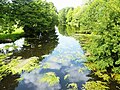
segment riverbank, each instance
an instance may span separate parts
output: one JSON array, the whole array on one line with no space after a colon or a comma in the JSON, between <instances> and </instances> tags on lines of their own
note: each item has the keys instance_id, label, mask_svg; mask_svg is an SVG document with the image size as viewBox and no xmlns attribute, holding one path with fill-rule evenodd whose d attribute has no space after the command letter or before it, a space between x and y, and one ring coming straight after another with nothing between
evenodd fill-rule
<instances>
[{"instance_id":1,"label":"riverbank","mask_svg":"<svg viewBox=\"0 0 120 90\"><path fill-rule=\"evenodd\" d=\"M22 37L24 34L24 32L22 28L20 28L16 29L13 33L9 34L8 32L8 34L2 33L0 33L0 43L8 43L13 42L18 39Z\"/></svg>"}]
</instances>

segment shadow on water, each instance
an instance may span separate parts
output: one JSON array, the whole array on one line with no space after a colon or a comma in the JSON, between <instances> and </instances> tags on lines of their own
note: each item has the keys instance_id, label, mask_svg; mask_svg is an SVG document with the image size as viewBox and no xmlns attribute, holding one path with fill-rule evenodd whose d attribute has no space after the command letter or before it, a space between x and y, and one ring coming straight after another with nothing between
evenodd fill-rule
<instances>
[{"instance_id":1,"label":"shadow on water","mask_svg":"<svg viewBox=\"0 0 120 90\"><path fill-rule=\"evenodd\" d=\"M15 80L17 79L21 76L19 75L9 75L9 76L3 79L0 83L0 90L14 90L14 89L18 84L19 83Z\"/></svg>"},{"instance_id":2,"label":"shadow on water","mask_svg":"<svg viewBox=\"0 0 120 90\"><path fill-rule=\"evenodd\" d=\"M22 58L26 59L34 56L41 57L43 55L45 55L51 53L53 49L57 46L58 42L57 36L56 33L51 31L52 32L47 33L46 35L42 36L39 38L38 39L34 38L25 38L24 40L24 44L21 50L16 50L18 51L14 52L13 56L15 57L16 56L22 56Z\"/></svg>"}]
</instances>

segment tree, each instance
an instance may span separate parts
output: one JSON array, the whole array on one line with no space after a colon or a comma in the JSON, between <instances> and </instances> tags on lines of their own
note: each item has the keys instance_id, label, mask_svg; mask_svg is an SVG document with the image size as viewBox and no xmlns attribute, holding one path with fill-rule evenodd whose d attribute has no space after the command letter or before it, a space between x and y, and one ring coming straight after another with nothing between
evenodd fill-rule
<instances>
[{"instance_id":1,"label":"tree","mask_svg":"<svg viewBox=\"0 0 120 90\"><path fill-rule=\"evenodd\" d=\"M4 0L0 1L0 33L10 33L14 30L13 27L14 29L13 25L15 24L14 21L10 20L12 19L10 12L11 14L11 6L10 8L11 3L7 0Z\"/></svg>"},{"instance_id":2,"label":"tree","mask_svg":"<svg viewBox=\"0 0 120 90\"><path fill-rule=\"evenodd\" d=\"M72 26L80 27L80 20L79 22L81 15L81 9L79 5L78 7L74 9L72 16Z\"/></svg>"},{"instance_id":3,"label":"tree","mask_svg":"<svg viewBox=\"0 0 120 90\"><path fill-rule=\"evenodd\" d=\"M69 10L66 16L67 19L66 20L67 24L71 24L72 19L73 17L72 18L73 14L73 10L75 9L72 8L70 9Z\"/></svg>"},{"instance_id":4,"label":"tree","mask_svg":"<svg viewBox=\"0 0 120 90\"><path fill-rule=\"evenodd\" d=\"M70 7L67 7L65 8L64 8L59 11L58 18L59 24L64 24L65 26L67 18L66 16L69 10L74 8Z\"/></svg>"},{"instance_id":5,"label":"tree","mask_svg":"<svg viewBox=\"0 0 120 90\"><path fill-rule=\"evenodd\" d=\"M119 6L120 2L119 0L94 0L89 6L83 15L81 20L82 26L83 27L90 30L92 33L92 38L89 40L92 40L86 45L87 49L87 51L89 51L91 55L88 58L88 65L90 69L94 71L94 73L105 80L118 80L118 81L120 80L115 78L117 77L118 79L119 75L114 77L111 75L115 75L120 73L120 4ZM105 78L106 75L111 78Z\"/></svg>"},{"instance_id":6,"label":"tree","mask_svg":"<svg viewBox=\"0 0 120 90\"><path fill-rule=\"evenodd\" d=\"M18 27L23 27L24 31L26 34L32 36L30 35L36 36L36 34L43 33L53 30L53 28L57 22L57 16L56 9L52 3L49 3L45 1L39 0L12 0L12 2L10 3L3 4L4 8L7 4L8 7L6 8L10 10L8 10L3 12L3 15L0 15L4 18L2 19L6 19L2 16L6 15L6 16L9 20L10 22L8 23L13 25L11 25L8 26L10 29L10 26L12 27L12 26L17 24ZM5 27L3 26L5 25L1 24L2 27ZM6 22L7 22L7 20L3 20ZM7 12L7 16L6 14ZM8 12L9 11L11 12ZM12 23L13 21L13 24Z\"/></svg>"}]
</instances>

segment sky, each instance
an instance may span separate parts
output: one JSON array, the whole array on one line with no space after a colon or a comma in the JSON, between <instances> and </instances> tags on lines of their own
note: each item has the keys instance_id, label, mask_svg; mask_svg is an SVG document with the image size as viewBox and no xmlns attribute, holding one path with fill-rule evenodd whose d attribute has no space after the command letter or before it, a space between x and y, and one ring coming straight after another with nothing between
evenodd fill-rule
<instances>
[{"instance_id":1,"label":"sky","mask_svg":"<svg viewBox=\"0 0 120 90\"><path fill-rule=\"evenodd\" d=\"M75 7L83 5L86 0L47 0L45 1L52 2L53 2L56 7L58 11L65 7Z\"/></svg>"}]
</instances>

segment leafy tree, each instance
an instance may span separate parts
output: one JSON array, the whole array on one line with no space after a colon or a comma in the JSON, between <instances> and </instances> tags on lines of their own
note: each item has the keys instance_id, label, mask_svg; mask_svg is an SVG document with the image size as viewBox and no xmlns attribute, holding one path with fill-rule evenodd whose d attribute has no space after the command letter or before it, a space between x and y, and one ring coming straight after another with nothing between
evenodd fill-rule
<instances>
[{"instance_id":1,"label":"leafy tree","mask_svg":"<svg viewBox=\"0 0 120 90\"><path fill-rule=\"evenodd\" d=\"M49 3L45 1L39 0L13 0L11 1L13 2L9 3L2 4L4 8L4 9L1 15L4 22L9 24L8 27L9 28L15 26L13 25L18 25L16 26L20 27L22 26L26 34L30 35L34 35L34 36L39 33L42 33L47 32L53 30L53 28L57 22L57 16L56 9L53 4L54 3ZM1 24L2 27L6 27L8 26L4 26L8 24ZM8 22L9 21L11 22ZM2 29L3 31L3 28Z\"/></svg>"},{"instance_id":2,"label":"leafy tree","mask_svg":"<svg viewBox=\"0 0 120 90\"><path fill-rule=\"evenodd\" d=\"M106 80L105 77L110 77L112 78L108 78L107 81L112 80L116 80L114 76L116 74L119 74L120 72L120 5L119 7L120 1L118 0L94 0L89 6L83 15L81 20L82 26L83 27L90 30L92 33L92 37L90 40L89 44L86 45L87 49L90 53L89 57L88 58L88 65L90 69L94 71L94 73L105 80ZM120 79L119 75L117 75L119 77ZM118 79L117 79L118 81L120 80Z\"/></svg>"},{"instance_id":3,"label":"leafy tree","mask_svg":"<svg viewBox=\"0 0 120 90\"><path fill-rule=\"evenodd\" d=\"M117 81L119 84L120 82L120 0L89 0L89 2L82 8L76 8L73 10L69 10L67 14L67 17L66 14L61 14L65 17L66 17L68 18L66 19L61 19L61 23L64 20L68 23L64 23L71 26L75 26L79 27L82 32L82 33L86 34L85 38L86 38L86 36L88 40L82 39L85 41L84 46L87 52L86 57L87 55L87 60L86 64L89 68L91 70L95 73L93 74L96 75L101 78L108 83L110 81ZM70 29L66 29L66 31L60 31L67 33L73 31ZM87 37L88 35L90 37Z\"/></svg>"},{"instance_id":4,"label":"leafy tree","mask_svg":"<svg viewBox=\"0 0 120 90\"><path fill-rule=\"evenodd\" d=\"M72 22L72 26L80 27L80 21L79 20L81 16L81 9L79 5L78 7L74 9L72 17L73 17Z\"/></svg>"},{"instance_id":5,"label":"leafy tree","mask_svg":"<svg viewBox=\"0 0 120 90\"><path fill-rule=\"evenodd\" d=\"M11 32L13 29L14 22L10 20L12 18L10 14L11 11L10 8L11 3L7 0L3 0L1 1L0 2L0 33L4 33L2 32L6 33L9 32L7 33L11 33Z\"/></svg>"},{"instance_id":6,"label":"leafy tree","mask_svg":"<svg viewBox=\"0 0 120 90\"><path fill-rule=\"evenodd\" d=\"M66 24L67 17L66 16L69 10L74 8L70 7L67 7L65 8L64 8L59 11L58 18L59 24Z\"/></svg>"},{"instance_id":7,"label":"leafy tree","mask_svg":"<svg viewBox=\"0 0 120 90\"><path fill-rule=\"evenodd\" d=\"M67 24L71 24L72 19L73 17L72 18L73 14L73 8L69 9L69 10L66 16L67 20L66 19Z\"/></svg>"}]
</instances>

